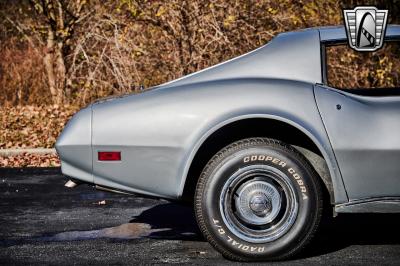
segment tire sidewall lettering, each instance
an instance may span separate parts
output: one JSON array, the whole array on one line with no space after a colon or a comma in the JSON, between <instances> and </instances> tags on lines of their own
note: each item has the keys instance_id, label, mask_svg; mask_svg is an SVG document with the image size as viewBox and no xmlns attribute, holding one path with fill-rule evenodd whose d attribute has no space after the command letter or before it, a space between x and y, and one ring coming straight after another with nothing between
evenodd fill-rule
<instances>
[{"instance_id":1,"label":"tire sidewall lettering","mask_svg":"<svg viewBox=\"0 0 400 266\"><path fill-rule=\"evenodd\" d=\"M223 227L226 227L220 221L219 219L213 218L212 217L213 222L213 226L217 228L217 231L221 238L226 241L232 246L238 249L246 252L257 253L262 253L265 251L265 247L263 246L249 244L245 243L240 240L239 240L227 233L226 233L228 229L225 230Z\"/></svg>"},{"instance_id":2,"label":"tire sidewall lettering","mask_svg":"<svg viewBox=\"0 0 400 266\"><path fill-rule=\"evenodd\" d=\"M302 195L301 194L301 199L303 200L307 200L308 198L308 193L307 188L305 184L306 184L303 180L302 176L292 167L288 165L291 165L286 160L277 158L277 157L271 155L265 154L254 154L250 155L247 155L243 157L242 162L246 164L251 163L262 162L270 164L281 169L291 177L295 184L297 184L298 188Z\"/></svg>"},{"instance_id":3,"label":"tire sidewall lettering","mask_svg":"<svg viewBox=\"0 0 400 266\"><path fill-rule=\"evenodd\" d=\"M266 149L262 147L252 147L248 149L232 153L223 158L209 174L211 177L205 185L204 191L205 195L205 202L204 209L208 209L206 213L208 226L212 229L216 242L235 253L245 256L252 256L260 258L267 256L274 256L290 248L290 242L298 243L305 235L305 231L301 228L309 226L311 217L306 214L315 209L314 201L315 197L312 192L315 187L310 187L310 173L307 168L303 168L300 160L290 154L283 151L272 149ZM299 206L299 212L296 217L296 221L286 233L277 239L270 242L255 243L244 240L235 235L225 224L220 208L219 201L220 194L227 178L240 169L252 165L264 165L275 168L287 176L298 200Z\"/></svg>"}]
</instances>

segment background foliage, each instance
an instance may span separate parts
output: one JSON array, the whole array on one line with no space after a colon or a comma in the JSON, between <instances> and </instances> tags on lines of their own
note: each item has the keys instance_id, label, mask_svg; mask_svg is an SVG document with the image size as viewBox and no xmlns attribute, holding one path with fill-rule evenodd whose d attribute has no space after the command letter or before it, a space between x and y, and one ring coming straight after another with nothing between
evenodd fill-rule
<instances>
[{"instance_id":1,"label":"background foliage","mask_svg":"<svg viewBox=\"0 0 400 266\"><path fill-rule=\"evenodd\" d=\"M309 27L342 24L342 8L352 8L357 5L374 5L380 8L389 8L389 23L399 23L400 0L384 1L352 1L328 0L324 1L294 0L273 1L269 0L112 0L0 0L0 113L2 121L0 128L0 148L21 147L51 147L64 124L74 111L100 97L136 92L141 84L147 88L182 76L240 55L266 43L278 33ZM379 63L383 72L374 76L379 84L393 77L393 69L400 69L400 62L389 67L386 59L391 53L383 53L373 60ZM344 59L362 67L368 67L363 57L347 51L336 50L333 54L341 56L331 62L335 66ZM339 84L347 81L345 73L353 77L351 68L330 78ZM351 85L356 85L366 79L351 79Z\"/></svg>"},{"instance_id":2,"label":"background foliage","mask_svg":"<svg viewBox=\"0 0 400 266\"><path fill-rule=\"evenodd\" d=\"M114 1L78 0L1 0L0 8L0 102L3 106L27 104L73 103L82 106L97 98L115 94L122 94L134 91L142 84L147 87L162 83L196 71L247 52L266 43L279 32L318 26L342 24L342 8L353 7L358 4L370 4L382 8L389 8L390 12L389 23L399 23L400 1L339 1L335 0L317 1L295 1L291 0L277 1L245 0L228 1L224 0L171 0L167 1L155 0L118 0Z\"/></svg>"}]
</instances>

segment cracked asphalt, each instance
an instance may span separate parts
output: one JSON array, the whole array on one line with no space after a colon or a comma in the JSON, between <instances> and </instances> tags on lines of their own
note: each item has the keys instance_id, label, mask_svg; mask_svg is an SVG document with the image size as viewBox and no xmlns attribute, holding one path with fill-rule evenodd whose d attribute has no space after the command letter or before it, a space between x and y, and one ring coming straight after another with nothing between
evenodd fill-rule
<instances>
[{"instance_id":1,"label":"cracked asphalt","mask_svg":"<svg viewBox=\"0 0 400 266\"><path fill-rule=\"evenodd\" d=\"M198 231L191 207L162 200L143 198L99 191L85 184L73 189L68 189L62 185L68 180L60 174L58 169L0 169L0 265L38 265L49 264L53 265L112 264L162 264L166 263L189 264L236 264L225 259L210 247ZM310 246L297 259L271 264L292 265L400 265L400 214L346 214L342 214L325 224Z\"/></svg>"}]
</instances>

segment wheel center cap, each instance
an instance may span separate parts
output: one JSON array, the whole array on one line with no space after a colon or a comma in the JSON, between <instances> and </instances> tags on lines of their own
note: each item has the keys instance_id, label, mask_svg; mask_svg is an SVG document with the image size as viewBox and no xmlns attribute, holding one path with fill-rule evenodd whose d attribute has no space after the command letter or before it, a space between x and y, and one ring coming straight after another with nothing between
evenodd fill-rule
<instances>
[{"instance_id":1,"label":"wheel center cap","mask_svg":"<svg viewBox=\"0 0 400 266\"><path fill-rule=\"evenodd\" d=\"M250 181L246 183L239 187L235 194L235 205L237 210L237 214L239 218L247 223L254 225L261 225L269 223L277 216L280 210L281 199L280 195L278 191L274 186L274 185L264 181L257 180L255 181Z\"/></svg>"},{"instance_id":2,"label":"wheel center cap","mask_svg":"<svg viewBox=\"0 0 400 266\"><path fill-rule=\"evenodd\" d=\"M265 195L261 195L259 194L251 197L250 202L250 208L256 215L264 214L270 210L271 206L271 204Z\"/></svg>"}]
</instances>

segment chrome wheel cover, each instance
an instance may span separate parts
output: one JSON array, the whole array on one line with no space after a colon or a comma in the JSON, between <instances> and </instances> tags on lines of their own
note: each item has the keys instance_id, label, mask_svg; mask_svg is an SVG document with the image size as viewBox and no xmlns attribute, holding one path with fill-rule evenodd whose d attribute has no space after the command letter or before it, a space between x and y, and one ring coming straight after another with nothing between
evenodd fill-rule
<instances>
[{"instance_id":1,"label":"chrome wheel cover","mask_svg":"<svg viewBox=\"0 0 400 266\"><path fill-rule=\"evenodd\" d=\"M222 189L219 202L221 215L225 223L231 232L239 238L246 241L254 243L263 243L273 241L285 234L295 222L298 211L298 200L295 193L288 176L278 169L270 166L262 165L252 165L240 169L228 178Z\"/></svg>"}]
</instances>

